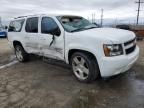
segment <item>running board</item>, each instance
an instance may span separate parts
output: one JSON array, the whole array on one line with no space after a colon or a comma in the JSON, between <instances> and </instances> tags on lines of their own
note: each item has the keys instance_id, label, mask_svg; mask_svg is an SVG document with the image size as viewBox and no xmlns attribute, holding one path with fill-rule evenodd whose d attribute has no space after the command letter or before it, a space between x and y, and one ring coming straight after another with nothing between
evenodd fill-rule
<instances>
[{"instance_id":1,"label":"running board","mask_svg":"<svg viewBox=\"0 0 144 108\"><path fill-rule=\"evenodd\" d=\"M43 60L44 62L49 64L58 66L66 68L71 68L70 65L66 64L67 63L61 60L58 60L45 57L43 57Z\"/></svg>"}]
</instances>

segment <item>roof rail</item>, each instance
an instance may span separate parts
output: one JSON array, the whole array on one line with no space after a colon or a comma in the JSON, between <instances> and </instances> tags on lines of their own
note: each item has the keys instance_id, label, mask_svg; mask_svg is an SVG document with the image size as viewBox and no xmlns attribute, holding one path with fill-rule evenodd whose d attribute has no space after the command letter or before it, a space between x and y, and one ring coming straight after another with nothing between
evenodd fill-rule
<instances>
[{"instance_id":1,"label":"roof rail","mask_svg":"<svg viewBox=\"0 0 144 108\"><path fill-rule=\"evenodd\" d=\"M45 14L35 14L33 15L21 16L14 18L15 19L26 17L31 16L42 15L47 15Z\"/></svg>"},{"instance_id":2,"label":"roof rail","mask_svg":"<svg viewBox=\"0 0 144 108\"><path fill-rule=\"evenodd\" d=\"M28 16L20 16L15 18L13 19L16 19L26 17Z\"/></svg>"}]
</instances>

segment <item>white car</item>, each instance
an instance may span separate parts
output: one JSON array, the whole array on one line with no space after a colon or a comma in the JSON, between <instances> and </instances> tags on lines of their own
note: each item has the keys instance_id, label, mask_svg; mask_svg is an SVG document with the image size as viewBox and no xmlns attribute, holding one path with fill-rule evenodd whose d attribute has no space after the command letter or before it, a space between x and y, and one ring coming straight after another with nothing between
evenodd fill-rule
<instances>
[{"instance_id":1,"label":"white car","mask_svg":"<svg viewBox=\"0 0 144 108\"><path fill-rule=\"evenodd\" d=\"M15 49L15 53L17 58L20 62L24 62L28 60L30 54L34 54L54 59L61 60L72 66L72 69L77 79L82 82L90 82L95 80L99 75L102 77L108 77L122 73L130 69L134 63L135 63L139 56L139 48L136 44L136 38L134 33L126 30L117 29L113 28L99 28L94 24L91 23L87 20L82 17L76 16L63 15L59 16L51 15L34 15L32 16L25 16L16 18L10 23L8 33L8 39L11 46Z\"/></svg>"}]
</instances>

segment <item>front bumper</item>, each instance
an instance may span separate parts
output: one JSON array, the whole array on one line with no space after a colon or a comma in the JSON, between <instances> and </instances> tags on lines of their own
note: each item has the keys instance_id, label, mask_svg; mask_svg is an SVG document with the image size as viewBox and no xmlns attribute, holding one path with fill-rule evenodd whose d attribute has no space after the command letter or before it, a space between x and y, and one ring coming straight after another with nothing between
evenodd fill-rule
<instances>
[{"instance_id":1,"label":"front bumper","mask_svg":"<svg viewBox=\"0 0 144 108\"><path fill-rule=\"evenodd\" d=\"M100 67L101 76L104 77L108 77L116 75L124 72L130 69L137 60L139 56L139 48L137 45L136 48L134 52L128 55L124 55L115 57L103 57L102 60Z\"/></svg>"}]
</instances>

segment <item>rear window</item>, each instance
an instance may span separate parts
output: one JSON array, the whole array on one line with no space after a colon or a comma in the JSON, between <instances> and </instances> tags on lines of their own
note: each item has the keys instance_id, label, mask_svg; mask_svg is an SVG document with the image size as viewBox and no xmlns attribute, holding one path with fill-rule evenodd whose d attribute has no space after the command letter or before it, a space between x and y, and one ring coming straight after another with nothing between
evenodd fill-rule
<instances>
[{"instance_id":1,"label":"rear window","mask_svg":"<svg viewBox=\"0 0 144 108\"><path fill-rule=\"evenodd\" d=\"M8 31L11 32L20 32L22 28L23 24L25 20L26 19L22 19L20 20L12 21L9 26L9 27Z\"/></svg>"},{"instance_id":2,"label":"rear window","mask_svg":"<svg viewBox=\"0 0 144 108\"><path fill-rule=\"evenodd\" d=\"M28 18L26 22L26 27L25 28L26 32L33 33L38 33L38 17L34 17L32 18Z\"/></svg>"}]
</instances>

